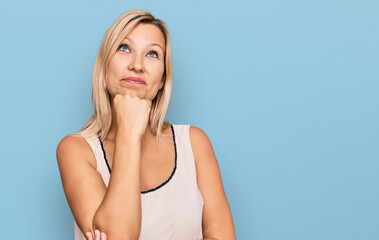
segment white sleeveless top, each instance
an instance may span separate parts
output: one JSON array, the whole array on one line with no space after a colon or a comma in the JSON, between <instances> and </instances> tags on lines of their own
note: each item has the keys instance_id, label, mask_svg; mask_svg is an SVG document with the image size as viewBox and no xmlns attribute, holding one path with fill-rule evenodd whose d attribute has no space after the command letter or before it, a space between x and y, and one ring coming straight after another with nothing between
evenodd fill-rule
<instances>
[{"instance_id":1,"label":"white sleeveless top","mask_svg":"<svg viewBox=\"0 0 379 240\"><path fill-rule=\"evenodd\" d=\"M202 239L202 224L203 198L198 188L196 176L196 169L189 134L189 125L171 125L175 149L175 166L169 178L163 183L157 187L147 191L141 192L141 205L142 215L141 230L139 240L150 240L154 239L165 240L171 239L186 240L194 240ZM86 139L95 154L97 165L97 170L101 175L106 186L108 187L110 176L110 169L106 159L106 154L103 150L102 145L98 138L90 139ZM75 240L82 240L84 236L74 220L75 230Z\"/></svg>"}]
</instances>

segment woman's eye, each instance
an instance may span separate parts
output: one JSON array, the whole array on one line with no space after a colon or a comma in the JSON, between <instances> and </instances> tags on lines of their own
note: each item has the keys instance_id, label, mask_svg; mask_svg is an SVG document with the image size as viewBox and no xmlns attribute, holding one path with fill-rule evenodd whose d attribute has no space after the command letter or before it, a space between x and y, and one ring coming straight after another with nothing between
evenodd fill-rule
<instances>
[{"instance_id":1,"label":"woman's eye","mask_svg":"<svg viewBox=\"0 0 379 240\"><path fill-rule=\"evenodd\" d=\"M128 45L121 45L119 48L120 51L129 52L130 52L130 49Z\"/></svg>"},{"instance_id":2,"label":"woman's eye","mask_svg":"<svg viewBox=\"0 0 379 240\"><path fill-rule=\"evenodd\" d=\"M158 58L158 56L157 52L153 51L150 51L147 55L147 56L155 58Z\"/></svg>"}]
</instances>

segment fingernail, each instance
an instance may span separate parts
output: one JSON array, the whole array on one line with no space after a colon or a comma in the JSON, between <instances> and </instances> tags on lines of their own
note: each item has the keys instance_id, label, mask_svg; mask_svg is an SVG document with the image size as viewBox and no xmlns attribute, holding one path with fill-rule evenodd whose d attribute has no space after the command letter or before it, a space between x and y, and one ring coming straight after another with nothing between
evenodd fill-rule
<instances>
[{"instance_id":1,"label":"fingernail","mask_svg":"<svg viewBox=\"0 0 379 240\"><path fill-rule=\"evenodd\" d=\"M101 240L105 240L106 239L106 235L103 231L101 234Z\"/></svg>"},{"instance_id":2,"label":"fingernail","mask_svg":"<svg viewBox=\"0 0 379 240\"><path fill-rule=\"evenodd\" d=\"M96 229L95 232L95 236L96 238L100 238L100 231Z\"/></svg>"}]
</instances>

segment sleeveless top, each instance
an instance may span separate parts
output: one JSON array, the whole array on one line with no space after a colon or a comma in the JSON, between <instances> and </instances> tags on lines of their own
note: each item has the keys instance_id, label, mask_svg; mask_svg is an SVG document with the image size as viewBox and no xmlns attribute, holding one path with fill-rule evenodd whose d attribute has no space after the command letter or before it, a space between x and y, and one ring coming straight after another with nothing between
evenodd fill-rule
<instances>
[{"instance_id":1,"label":"sleeveless top","mask_svg":"<svg viewBox=\"0 0 379 240\"><path fill-rule=\"evenodd\" d=\"M156 239L163 240L167 239L194 240L203 239L202 226L203 198L198 188L196 176L196 169L189 134L189 125L171 125L175 151L175 165L169 178L156 188L141 192L141 228L139 240L147 240ZM102 177L106 187L108 187L111 171L106 158L106 154L99 138L87 139L86 140L93 150L97 164L97 170ZM84 236L74 219L75 240L82 240Z\"/></svg>"}]
</instances>

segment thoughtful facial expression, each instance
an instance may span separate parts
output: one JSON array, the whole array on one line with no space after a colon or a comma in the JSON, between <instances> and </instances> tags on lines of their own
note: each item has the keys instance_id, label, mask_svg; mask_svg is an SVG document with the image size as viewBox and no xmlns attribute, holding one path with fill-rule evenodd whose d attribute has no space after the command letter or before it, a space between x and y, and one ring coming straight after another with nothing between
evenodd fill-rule
<instances>
[{"instance_id":1,"label":"thoughtful facial expression","mask_svg":"<svg viewBox=\"0 0 379 240\"><path fill-rule=\"evenodd\" d=\"M143 99L153 100L158 92L163 86L162 76L164 72L165 40L159 28L151 24L138 24L126 37L119 46L117 51L111 59L108 66L106 83L107 89L113 99L116 94L126 95L127 94L135 95L140 98Z\"/></svg>"}]
</instances>

